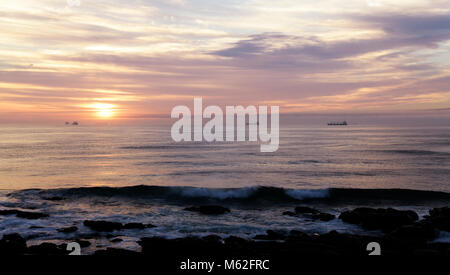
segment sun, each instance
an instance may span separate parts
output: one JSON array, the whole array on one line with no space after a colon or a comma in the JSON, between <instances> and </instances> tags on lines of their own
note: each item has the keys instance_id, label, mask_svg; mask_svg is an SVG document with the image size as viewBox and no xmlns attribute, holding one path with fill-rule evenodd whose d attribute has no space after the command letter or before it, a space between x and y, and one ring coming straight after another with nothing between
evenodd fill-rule
<instances>
[{"instance_id":1,"label":"sun","mask_svg":"<svg viewBox=\"0 0 450 275\"><path fill-rule=\"evenodd\" d=\"M95 103L90 106L95 110L96 114L96 116L100 118L104 118L104 119L113 117L115 112L114 113L115 105L111 104L103 103Z\"/></svg>"}]
</instances>

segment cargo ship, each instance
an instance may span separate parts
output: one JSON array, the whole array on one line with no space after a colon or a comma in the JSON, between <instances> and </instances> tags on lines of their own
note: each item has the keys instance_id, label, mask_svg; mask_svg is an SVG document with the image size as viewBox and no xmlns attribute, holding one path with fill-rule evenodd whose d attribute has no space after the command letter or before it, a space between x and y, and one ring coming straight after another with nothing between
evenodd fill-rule
<instances>
[{"instance_id":1,"label":"cargo ship","mask_svg":"<svg viewBox=\"0 0 450 275\"><path fill-rule=\"evenodd\" d=\"M346 121L341 121L343 122L330 122L326 125L333 126L344 126L348 125Z\"/></svg>"}]
</instances>

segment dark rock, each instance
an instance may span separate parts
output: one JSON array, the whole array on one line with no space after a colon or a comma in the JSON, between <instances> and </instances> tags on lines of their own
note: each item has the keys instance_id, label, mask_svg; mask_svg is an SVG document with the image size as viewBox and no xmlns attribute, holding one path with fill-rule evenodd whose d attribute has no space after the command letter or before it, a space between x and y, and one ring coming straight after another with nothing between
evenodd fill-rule
<instances>
[{"instance_id":1,"label":"dark rock","mask_svg":"<svg viewBox=\"0 0 450 275\"><path fill-rule=\"evenodd\" d=\"M371 236L364 236L342 233L333 230L328 233L320 235L314 238L314 243L321 244L327 247L328 253L326 254L331 254L335 253L338 255L368 255L369 252L366 251L367 244L371 242L377 242L381 244L384 250L386 249L384 241L379 238Z\"/></svg>"},{"instance_id":2,"label":"dark rock","mask_svg":"<svg viewBox=\"0 0 450 275\"><path fill-rule=\"evenodd\" d=\"M156 227L155 225L151 224L135 223L128 223L123 225L122 229L139 229L152 228Z\"/></svg>"},{"instance_id":3,"label":"dark rock","mask_svg":"<svg viewBox=\"0 0 450 275\"><path fill-rule=\"evenodd\" d=\"M406 242L393 238L387 237L362 236L350 234L344 234L333 231L322 235L312 236L299 231L293 230L289 234L284 240L279 240L281 234L270 230L266 235L262 235L266 241L257 241L235 236L226 237L222 242L219 236L213 235L201 238L195 237L190 237L174 239L168 239L157 237L147 238L143 238L138 242L142 249L143 254L152 258L164 259L176 257L192 257L210 255L224 257L238 257L250 255L254 257L265 257L269 256L275 260L291 260L295 261L304 256L365 256L369 253L366 249L368 243L373 242L378 242L382 248L382 255L397 255L402 256L406 255L423 254L446 256L450 250L450 244L443 243L437 244L422 243L414 242ZM267 236L277 237L270 241Z\"/></svg>"},{"instance_id":4,"label":"dark rock","mask_svg":"<svg viewBox=\"0 0 450 275\"><path fill-rule=\"evenodd\" d=\"M440 254L440 252L436 250L431 249L427 249L426 248L422 249L417 249L413 250L413 255L415 256L422 257L439 256Z\"/></svg>"},{"instance_id":5,"label":"dark rock","mask_svg":"<svg viewBox=\"0 0 450 275\"><path fill-rule=\"evenodd\" d=\"M123 224L123 229L144 229L147 227L144 224L140 223L128 223L124 225Z\"/></svg>"},{"instance_id":6,"label":"dark rock","mask_svg":"<svg viewBox=\"0 0 450 275\"><path fill-rule=\"evenodd\" d=\"M259 240L283 240L286 238L283 233L276 232L272 230L267 230L266 233L266 235L257 235L252 239Z\"/></svg>"},{"instance_id":7,"label":"dark rock","mask_svg":"<svg viewBox=\"0 0 450 275\"><path fill-rule=\"evenodd\" d=\"M328 221L332 220L336 217L335 216L331 214L325 213L320 212L319 210L308 207L296 207L295 209L295 213L291 211L287 211L283 212L283 215L294 216L302 215L310 218L314 220Z\"/></svg>"},{"instance_id":8,"label":"dark rock","mask_svg":"<svg viewBox=\"0 0 450 275\"><path fill-rule=\"evenodd\" d=\"M80 246L81 248L85 248L90 246L91 244L91 242L90 241L77 239L77 240L74 241L77 242Z\"/></svg>"},{"instance_id":9,"label":"dark rock","mask_svg":"<svg viewBox=\"0 0 450 275\"><path fill-rule=\"evenodd\" d=\"M448 207L436 208L435 208L429 211L429 216L425 217L425 220L429 222L438 229L446 231L450 231L450 207L446 206Z\"/></svg>"},{"instance_id":10,"label":"dark rock","mask_svg":"<svg viewBox=\"0 0 450 275\"><path fill-rule=\"evenodd\" d=\"M432 240L437 237L437 232L433 226L429 223L425 221L421 221L410 225L405 225L400 227L392 232L390 236L400 240L411 242L424 242Z\"/></svg>"},{"instance_id":11,"label":"dark rock","mask_svg":"<svg viewBox=\"0 0 450 275\"><path fill-rule=\"evenodd\" d=\"M59 246L53 243L52 243L45 242L38 245L31 246L29 247L27 252L30 254L39 255L66 255L67 253L65 249L63 247L65 246Z\"/></svg>"},{"instance_id":12,"label":"dark rock","mask_svg":"<svg viewBox=\"0 0 450 275\"><path fill-rule=\"evenodd\" d=\"M138 243L142 248L142 253L148 255L152 257L169 257L175 254L175 252L177 256L188 256L192 257L204 255L213 251L215 253L219 253L219 248L222 244L221 243L197 237L191 237L172 239L168 239L156 237L150 238L142 238Z\"/></svg>"},{"instance_id":13,"label":"dark rock","mask_svg":"<svg viewBox=\"0 0 450 275\"><path fill-rule=\"evenodd\" d=\"M298 237L310 236L306 233L298 230L292 230L289 232L289 236Z\"/></svg>"},{"instance_id":14,"label":"dark rock","mask_svg":"<svg viewBox=\"0 0 450 275\"><path fill-rule=\"evenodd\" d=\"M16 216L20 218L29 219L36 219L45 218L49 216L49 215L45 213L33 212L29 212L19 211Z\"/></svg>"},{"instance_id":15,"label":"dark rock","mask_svg":"<svg viewBox=\"0 0 450 275\"><path fill-rule=\"evenodd\" d=\"M69 227L61 228L57 230L58 232L67 233L72 233L77 231L78 229L78 227L74 226Z\"/></svg>"},{"instance_id":16,"label":"dark rock","mask_svg":"<svg viewBox=\"0 0 450 275\"><path fill-rule=\"evenodd\" d=\"M18 210L12 209L9 209L5 210L0 210L0 215L5 215L3 216L10 215L15 215L20 211Z\"/></svg>"},{"instance_id":17,"label":"dark rock","mask_svg":"<svg viewBox=\"0 0 450 275\"><path fill-rule=\"evenodd\" d=\"M211 242L218 243L222 241L222 238L220 236L216 235L210 235L202 237L202 239L208 242Z\"/></svg>"},{"instance_id":18,"label":"dark rock","mask_svg":"<svg viewBox=\"0 0 450 275\"><path fill-rule=\"evenodd\" d=\"M138 252L124 249L114 248L108 248L105 250L98 250L94 252L94 255L107 256L135 256L141 254Z\"/></svg>"},{"instance_id":19,"label":"dark rock","mask_svg":"<svg viewBox=\"0 0 450 275\"><path fill-rule=\"evenodd\" d=\"M82 223L86 226L93 230L101 232L111 232L115 230L120 230L124 227L123 226L122 224L117 222L103 221L96 221L86 220Z\"/></svg>"},{"instance_id":20,"label":"dark rock","mask_svg":"<svg viewBox=\"0 0 450 275\"><path fill-rule=\"evenodd\" d=\"M329 221L335 219L335 216L331 214L325 213L318 213L316 214L312 214L310 217L314 220Z\"/></svg>"},{"instance_id":21,"label":"dark rock","mask_svg":"<svg viewBox=\"0 0 450 275\"><path fill-rule=\"evenodd\" d=\"M197 212L208 215L218 215L230 212L230 209L221 206L215 205L202 205L204 206L191 207L183 209L187 211Z\"/></svg>"},{"instance_id":22,"label":"dark rock","mask_svg":"<svg viewBox=\"0 0 450 275\"><path fill-rule=\"evenodd\" d=\"M146 254L150 254L154 252L154 249L158 249L162 250L160 252L162 253L167 250L167 248L168 240L164 238L160 237L151 237L147 238L143 238L137 242L142 248L142 252Z\"/></svg>"},{"instance_id":23,"label":"dark rock","mask_svg":"<svg viewBox=\"0 0 450 275\"><path fill-rule=\"evenodd\" d=\"M321 213L317 210L309 207L296 207L295 209L295 213L298 214L304 214L308 213L311 214L316 214Z\"/></svg>"},{"instance_id":24,"label":"dark rock","mask_svg":"<svg viewBox=\"0 0 450 275\"><path fill-rule=\"evenodd\" d=\"M64 198L56 196L52 196L54 197L46 197L42 198L45 200L52 201L59 201L64 200Z\"/></svg>"},{"instance_id":25,"label":"dark rock","mask_svg":"<svg viewBox=\"0 0 450 275\"><path fill-rule=\"evenodd\" d=\"M114 243L122 242L124 240L120 238L114 238L116 239L112 239L111 242Z\"/></svg>"},{"instance_id":26,"label":"dark rock","mask_svg":"<svg viewBox=\"0 0 450 275\"><path fill-rule=\"evenodd\" d=\"M45 218L49 216L49 215L45 213L35 212L30 212L13 209L8 209L10 210L0 210L0 215L15 215L20 218L29 219L36 219Z\"/></svg>"},{"instance_id":27,"label":"dark rock","mask_svg":"<svg viewBox=\"0 0 450 275\"><path fill-rule=\"evenodd\" d=\"M309 240L312 238L309 235L301 231L295 230L291 230L287 239L289 241L297 241L301 240L302 241Z\"/></svg>"},{"instance_id":28,"label":"dark rock","mask_svg":"<svg viewBox=\"0 0 450 275\"><path fill-rule=\"evenodd\" d=\"M435 208L430 210L429 213L431 217L450 217L450 207L448 206L440 208Z\"/></svg>"},{"instance_id":29,"label":"dark rock","mask_svg":"<svg viewBox=\"0 0 450 275\"><path fill-rule=\"evenodd\" d=\"M228 245L240 246L248 244L251 241L248 239L236 236L230 236L224 239L224 243Z\"/></svg>"},{"instance_id":30,"label":"dark rock","mask_svg":"<svg viewBox=\"0 0 450 275\"><path fill-rule=\"evenodd\" d=\"M7 234L3 235L3 237L0 241L0 255L19 255L24 254L27 248L26 241L22 236L16 233L12 233L14 234Z\"/></svg>"},{"instance_id":31,"label":"dark rock","mask_svg":"<svg viewBox=\"0 0 450 275\"><path fill-rule=\"evenodd\" d=\"M418 219L418 215L413 211L408 210L404 211L390 208L386 209L380 209L368 208L362 207L364 208L357 208L353 210L344 212L338 217L348 223L361 225L363 227L371 230L375 229L379 229L385 231L391 231L401 226L411 224Z\"/></svg>"},{"instance_id":32,"label":"dark rock","mask_svg":"<svg viewBox=\"0 0 450 275\"><path fill-rule=\"evenodd\" d=\"M444 256L450 257L450 243L429 243L428 242L427 247L434 250L440 251L441 255L446 255Z\"/></svg>"}]
</instances>

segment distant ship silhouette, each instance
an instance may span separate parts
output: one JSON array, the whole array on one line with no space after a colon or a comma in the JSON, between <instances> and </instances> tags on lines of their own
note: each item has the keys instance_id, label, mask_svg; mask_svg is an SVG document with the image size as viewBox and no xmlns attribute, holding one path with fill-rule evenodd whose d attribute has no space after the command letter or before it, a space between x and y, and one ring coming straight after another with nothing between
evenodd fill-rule
<instances>
[{"instance_id":1,"label":"distant ship silhouette","mask_svg":"<svg viewBox=\"0 0 450 275\"><path fill-rule=\"evenodd\" d=\"M80 124L76 121L74 121L74 123L73 121L71 125L76 126L78 126ZM65 122L65 125L70 125L70 122Z\"/></svg>"},{"instance_id":2,"label":"distant ship silhouette","mask_svg":"<svg viewBox=\"0 0 450 275\"><path fill-rule=\"evenodd\" d=\"M348 125L346 121L341 121L343 122L330 122L326 125L333 126L344 126Z\"/></svg>"}]
</instances>

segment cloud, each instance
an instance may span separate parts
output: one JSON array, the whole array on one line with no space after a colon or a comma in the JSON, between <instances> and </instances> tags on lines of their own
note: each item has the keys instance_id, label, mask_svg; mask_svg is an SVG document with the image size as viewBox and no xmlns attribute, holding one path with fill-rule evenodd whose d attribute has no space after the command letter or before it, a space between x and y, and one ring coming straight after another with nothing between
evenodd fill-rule
<instances>
[{"instance_id":1,"label":"cloud","mask_svg":"<svg viewBox=\"0 0 450 275\"><path fill-rule=\"evenodd\" d=\"M450 46L450 16L439 0L422 2L417 5L406 0L393 5L381 0L382 5L372 8L360 1L270 1L161 1L104 1L84 2L75 9L65 9L64 2L48 0L42 1L27 0L34 5L9 3L0 14L0 26L4 31L0 48L0 97L3 112L27 110L55 113L76 112L79 105L96 103L115 104L124 112L121 117L144 117L168 113L174 104L192 104L192 96L203 96L208 104L254 104L258 102L278 102L285 111L319 110L323 111L352 109L377 110L400 109L407 105L411 108L424 109L448 108ZM85 116L86 110L80 110L80 116ZM405 104L410 100L414 105Z\"/></svg>"},{"instance_id":2,"label":"cloud","mask_svg":"<svg viewBox=\"0 0 450 275\"><path fill-rule=\"evenodd\" d=\"M360 22L369 26L377 27L383 29L388 34L392 36L398 36L404 38L426 38L421 41L417 41L420 45L420 42L427 44L444 40L450 37L450 13L430 13L408 14L404 14L382 13L384 14L368 15L357 15L352 18L355 20L359 20Z\"/></svg>"},{"instance_id":3,"label":"cloud","mask_svg":"<svg viewBox=\"0 0 450 275\"><path fill-rule=\"evenodd\" d=\"M382 35L373 37L338 40L328 40L315 36L288 35L281 33L264 33L250 36L234 43L231 47L212 52L213 55L238 59L242 59L245 63L254 59L266 59L268 64L282 64L295 66L300 64L292 60L313 61L318 63L329 62L333 60L355 57L366 54L390 50L401 50L396 55L402 54L401 49L411 51L411 48L415 50L437 47L439 42L450 40L450 14L405 15L401 14L385 14L383 15L355 15L351 18L354 22L367 27L376 28L382 31ZM385 59L389 55L384 55Z\"/></svg>"}]
</instances>

